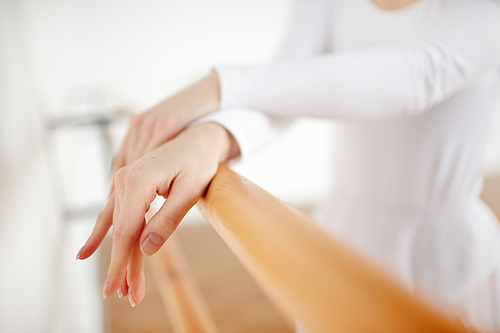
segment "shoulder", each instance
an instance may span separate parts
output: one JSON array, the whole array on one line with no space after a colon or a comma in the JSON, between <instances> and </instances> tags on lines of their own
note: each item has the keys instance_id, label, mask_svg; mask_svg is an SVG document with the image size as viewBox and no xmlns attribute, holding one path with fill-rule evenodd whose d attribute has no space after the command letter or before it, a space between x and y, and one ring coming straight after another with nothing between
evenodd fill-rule
<instances>
[{"instance_id":1,"label":"shoulder","mask_svg":"<svg viewBox=\"0 0 500 333\"><path fill-rule=\"evenodd\" d=\"M441 26L442 29L449 32L456 31L457 38L460 33L465 37L468 35L481 35L491 40L499 39L500 35L500 0L437 0L441 3L438 9L440 13L437 17L438 21L435 23ZM434 1L432 0L422 0L425 1Z\"/></svg>"},{"instance_id":2,"label":"shoulder","mask_svg":"<svg viewBox=\"0 0 500 333\"><path fill-rule=\"evenodd\" d=\"M451 49L456 51L467 61L469 60L479 66L497 66L500 62L500 0L419 0L422 1L434 1L434 9L435 15L430 32L435 39L440 41Z\"/></svg>"},{"instance_id":3,"label":"shoulder","mask_svg":"<svg viewBox=\"0 0 500 333\"><path fill-rule=\"evenodd\" d=\"M443 14L454 18L473 19L481 19L485 23L500 23L500 0L456 0L452 1L446 0L439 0L439 7ZM432 0L419 0L422 1L434 1Z\"/></svg>"}]
</instances>

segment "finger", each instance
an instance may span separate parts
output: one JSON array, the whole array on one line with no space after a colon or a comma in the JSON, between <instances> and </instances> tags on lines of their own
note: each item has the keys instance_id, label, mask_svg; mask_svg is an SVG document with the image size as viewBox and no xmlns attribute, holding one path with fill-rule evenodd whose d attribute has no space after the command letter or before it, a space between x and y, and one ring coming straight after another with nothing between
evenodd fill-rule
<instances>
[{"instance_id":1,"label":"finger","mask_svg":"<svg viewBox=\"0 0 500 333\"><path fill-rule=\"evenodd\" d=\"M115 174L115 180L119 185L115 190L115 200L113 214L113 221L117 221L120 213L121 201L123 198L123 190L120 185L122 181L119 177L120 173ZM109 275L110 277L109 267L108 269L108 276L104 284L103 291L103 299L112 294L113 293L108 291L110 282ZM115 226L113 229L113 236L112 247L114 243ZM122 280L126 282L126 271L125 276ZM128 291L128 284L127 286L127 293ZM111 251L113 252L113 247ZM113 256L112 252L111 258ZM123 292L126 290L122 290ZM124 169L119 169L122 170ZM110 266L111 268L111 263Z\"/></svg>"},{"instance_id":2,"label":"finger","mask_svg":"<svg viewBox=\"0 0 500 333\"><path fill-rule=\"evenodd\" d=\"M129 293L128 293L130 304L134 307L142 301L144 297L145 293L145 287L144 264L144 255L141 253L139 245L139 236L135 243L127 269L127 283L129 287ZM144 223L145 226L145 220Z\"/></svg>"},{"instance_id":3,"label":"finger","mask_svg":"<svg viewBox=\"0 0 500 333\"><path fill-rule=\"evenodd\" d=\"M125 191L123 198L119 204L119 214L114 224L113 233L113 241L110 268L108 270L108 276L103 289L103 296L105 297L113 294L118 288L125 277L128 265L134 244L141 232L145 214L150 204L154 199L156 195L156 191L151 189L144 185L139 181L129 181L128 191Z\"/></svg>"},{"instance_id":4,"label":"finger","mask_svg":"<svg viewBox=\"0 0 500 333\"><path fill-rule=\"evenodd\" d=\"M76 259L81 260L87 259L89 257L95 252L102 242L106 235L112 224L113 219L114 201L114 192L113 192L107 202L105 206L101 212L98 216L94 227L91 234L85 244L80 250L77 255Z\"/></svg>"},{"instance_id":5,"label":"finger","mask_svg":"<svg viewBox=\"0 0 500 333\"><path fill-rule=\"evenodd\" d=\"M112 168L111 173L112 177L112 181L110 189L110 193L114 191L115 185L115 176L117 171L127 165L130 161L127 161L127 150L130 144L131 140L131 136L130 129L129 129L119 149L112 162Z\"/></svg>"},{"instance_id":6,"label":"finger","mask_svg":"<svg viewBox=\"0 0 500 333\"><path fill-rule=\"evenodd\" d=\"M137 125L138 121L134 119L138 116L133 115L129 122L129 127L125 136L116 155L112 165L113 174L121 168L131 162L130 160L127 160L127 153L131 146L134 142L134 137Z\"/></svg>"},{"instance_id":7,"label":"finger","mask_svg":"<svg viewBox=\"0 0 500 333\"><path fill-rule=\"evenodd\" d=\"M142 233L140 242L142 253L149 256L157 252L158 250L173 232L175 230L182 219L192 206L194 206L205 189L183 180L179 175L171 185L169 194L165 202L158 212L152 217Z\"/></svg>"},{"instance_id":8,"label":"finger","mask_svg":"<svg viewBox=\"0 0 500 333\"><path fill-rule=\"evenodd\" d=\"M125 159L127 164L132 162L136 159L133 159L134 154L134 150L136 142L141 131L142 121L143 123L143 117L140 115L135 115L131 117L129 130L127 134L128 139L127 144L125 148Z\"/></svg>"},{"instance_id":9,"label":"finger","mask_svg":"<svg viewBox=\"0 0 500 333\"><path fill-rule=\"evenodd\" d=\"M158 121L153 129L153 134L145 148L146 153L151 151L155 149L173 138L177 135L180 130L176 131L173 131L169 124L164 122Z\"/></svg>"},{"instance_id":10,"label":"finger","mask_svg":"<svg viewBox=\"0 0 500 333\"><path fill-rule=\"evenodd\" d=\"M125 149L124 147L127 141L126 138L112 162L112 166L111 175L112 180L110 189L110 193L114 191L115 185L114 175L115 175L117 171L126 165L125 154Z\"/></svg>"},{"instance_id":11,"label":"finger","mask_svg":"<svg viewBox=\"0 0 500 333\"><path fill-rule=\"evenodd\" d=\"M113 217L113 221L117 221L120 212L120 208L121 204L120 203L123 197L122 193L123 191L116 189L115 188L114 194L114 198Z\"/></svg>"},{"instance_id":12,"label":"finger","mask_svg":"<svg viewBox=\"0 0 500 333\"><path fill-rule=\"evenodd\" d=\"M145 155L147 153L145 149L148 143L153 135L154 131L154 123L150 122L144 121L137 136L136 140L133 144L132 161L134 161Z\"/></svg>"},{"instance_id":13,"label":"finger","mask_svg":"<svg viewBox=\"0 0 500 333\"><path fill-rule=\"evenodd\" d=\"M127 278L125 278L119 288L117 292L119 297L120 298L121 298L128 295L129 288L127 282Z\"/></svg>"}]
</instances>

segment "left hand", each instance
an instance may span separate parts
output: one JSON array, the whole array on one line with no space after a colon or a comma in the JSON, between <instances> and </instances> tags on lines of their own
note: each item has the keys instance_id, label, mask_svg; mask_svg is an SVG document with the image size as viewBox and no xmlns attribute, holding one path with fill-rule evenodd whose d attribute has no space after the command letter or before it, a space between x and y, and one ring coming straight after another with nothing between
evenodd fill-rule
<instances>
[{"instance_id":1,"label":"left hand","mask_svg":"<svg viewBox=\"0 0 500 333\"><path fill-rule=\"evenodd\" d=\"M170 140L183 130L191 122L209 113L219 109L220 103L219 99L220 91L220 87L219 78L214 70L209 75L164 100L147 111L131 117L128 131L113 161L112 166L113 175L119 169L143 156L163 144Z\"/></svg>"},{"instance_id":2,"label":"left hand","mask_svg":"<svg viewBox=\"0 0 500 333\"><path fill-rule=\"evenodd\" d=\"M112 250L111 261L103 291L104 298L117 292L123 297L128 294L131 305L134 306L142 301L145 293L144 266L144 258L142 254L149 255L155 254L176 228L189 209L194 206L215 174L219 163L235 155L235 142L231 135L220 125L213 123L203 123L181 132L178 136L137 160L118 170L115 175L115 191L99 216L91 235L77 256L78 260L88 258L99 246L109 229L113 224ZM162 196L167 200L146 225L145 215L157 194Z\"/></svg>"}]
</instances>

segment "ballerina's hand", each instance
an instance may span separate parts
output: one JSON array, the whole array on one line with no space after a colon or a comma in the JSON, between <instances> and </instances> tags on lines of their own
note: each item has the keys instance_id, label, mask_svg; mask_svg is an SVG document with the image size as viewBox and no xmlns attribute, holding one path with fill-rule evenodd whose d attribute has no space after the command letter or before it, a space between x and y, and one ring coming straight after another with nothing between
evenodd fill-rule
<instances>
[{"instance_id":1,"label":"ballerina's hand","mask_svg":"<svg viewBox=\"0 0 500 333\"><path fill-rule=\"evenodd\" d=\"M99 216L90 237L77 255L77 259L85 259L94 253L104 238L109 228L113 225L111 261L103 291L104 298L118 291L119 296L129 295L130 305L134 306L142 301L145 292L144 267L144 255L155 254L176 228L186 213L198 200L215 174L219 163L237 154L233 137L220 125L213 123L202 123L181 133L173 139L137 160L118 170L115 175L115 191ZM160 209L146 225L145 215L157 194L167 199Z\"/></svg>"}]
</instances>

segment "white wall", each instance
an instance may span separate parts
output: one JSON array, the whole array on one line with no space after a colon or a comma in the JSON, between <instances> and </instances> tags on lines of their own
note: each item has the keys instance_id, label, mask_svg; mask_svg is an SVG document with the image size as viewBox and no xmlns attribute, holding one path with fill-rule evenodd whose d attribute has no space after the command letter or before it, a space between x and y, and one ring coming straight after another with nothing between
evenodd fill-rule
<instances>
[{"instance_id":1,"label":"white wall","mask_svg":"<svg viewBox=\"0 0 500 333\"><path fill-rule=\"evenodd\" d=\"M125 104L137 112L144 110L208 72L213 65L223 63L255 63L269 61L273 56L283 33L290 6L288 0L233 1L225 0L149 1L143 4L135 1L103 0L81 1L21 1L22 19L26 28L25 37L29 46L29 55L36 84L39 103L54 115L69 111L79 92L99 88L106 96L109 104ZM322 192L326 184L318 177L311 178L309 174L324 175L328 167L320 167L315 158L324 159L324 151L329 149L324 139L327 125L305 121L294 127L295 134L286 136L297 146L279 145L263 159L278 153L278 157L266 162L266 172L251 172L264 168L241 166L241 171L266 183L266 179L272 180L271 190L294 202L301 200L299 193L305 193L304 200L318 187ZM284 164L290 172L289 178L296 178L295 185L276 186L269 175L281 170ZM301 173L304 177L293 177L292 173L310 166L314 172ZM303 153L308 154L307 163L295 157ZM312 144L316 150L308 149ZM311 125L317 129L311 131Z\"/></svg>"},{"instance_id":2,"label":"white wall","mask_svg":"<svg viewBox=\"0 0 500 333\"><path fill-rule=\"evenodd\" d=\"M55 267L54 253L59 233L55 211L50 200L45 200L40 196L47 195L50 188L41 155L40 131L36 118L36 106L23 46L18 42L21 38L12 4L0 1L0 166L0 332L35 332L41 327L46 329L51 312L53 285L51 269Z\"/></svg>"},{"instance_id":3,"label":"white wall","mask_svg":"<svg viewBox=\"0 0 500 333\"><path fill-rule=\"evenodd\" d=\"M64 99L73 88L82 85L98 85L116 92L142 110L172 93L187 83L201 76L215 63L240 62L256 62L269 59L280 36L286 11L285 0L263 1L230 1L226 0L210 1L191 0L179 1L149 1L145 2L112 0L102 1L94 0L84 1L44 0L39 1L23 1L23 19L28 27L26 37L30 46L30 54L39 91L52 110L60 112L64 105Z\"/></svg>"}]
</instances>

